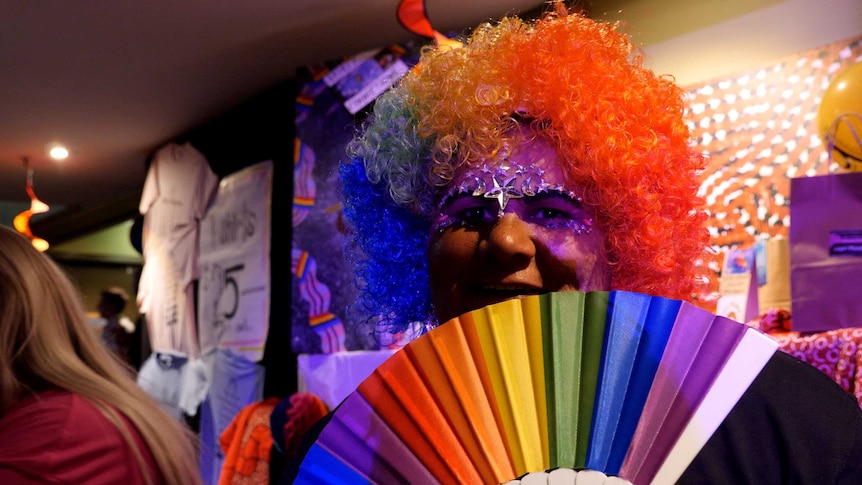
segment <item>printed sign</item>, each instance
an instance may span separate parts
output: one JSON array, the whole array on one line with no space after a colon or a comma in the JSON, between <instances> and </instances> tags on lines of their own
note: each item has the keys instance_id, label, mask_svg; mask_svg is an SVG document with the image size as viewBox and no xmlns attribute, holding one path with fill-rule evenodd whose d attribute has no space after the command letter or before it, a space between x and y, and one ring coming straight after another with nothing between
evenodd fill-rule
<instances>
[{"instance_id":1,"label":"printed sign","mask_svg":"<svg viewBox=\"0 0 862 485\"><path fill-rule=\"evenodd\" d=\"M214 203L201 223L199 264L200 272L198 303L201 351L206 353L216 347L227 348L255 362L262 360L269 324L270 273L270 214L271 208L272 162L266 161L246 168L222 179Z\"/></svg>"}]
</instances>

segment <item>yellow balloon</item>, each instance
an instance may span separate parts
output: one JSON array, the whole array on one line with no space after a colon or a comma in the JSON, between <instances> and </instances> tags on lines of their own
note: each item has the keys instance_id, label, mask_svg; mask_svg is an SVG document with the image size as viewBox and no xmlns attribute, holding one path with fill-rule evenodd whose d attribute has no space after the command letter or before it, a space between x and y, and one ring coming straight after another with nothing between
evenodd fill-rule
<instances>
[{"instance_id":1,"label":"yellow balloon","mask_svg":"<svg viewBox=\"0 0 862 485\"><path fill-rule=\"evenodd\" d=\"M855 171L862 171L862 62L856 62L843 69L831 82L824 92L817 112L818 128L819 134L828 148L831 143L834 147L830 154L830 158L845 168Z\"/></svg>"}]
</instances>

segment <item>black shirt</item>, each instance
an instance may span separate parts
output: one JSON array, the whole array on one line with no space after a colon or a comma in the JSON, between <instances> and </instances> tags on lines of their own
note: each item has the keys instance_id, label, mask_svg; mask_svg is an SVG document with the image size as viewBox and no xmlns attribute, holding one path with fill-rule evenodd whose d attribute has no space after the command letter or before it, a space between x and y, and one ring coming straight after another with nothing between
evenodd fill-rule
<instances>
[{"instance_id":1,"label":"black shirt","mask_svg":"<svg viewBox=\"0 0 862 485\"><path fill-rule=\"evenodd\" d=\"M862 412L855 398L813 366L783 352L776 352L724 421L684 473L678 484L862 484Z\"/></svg>"}]
</instances>

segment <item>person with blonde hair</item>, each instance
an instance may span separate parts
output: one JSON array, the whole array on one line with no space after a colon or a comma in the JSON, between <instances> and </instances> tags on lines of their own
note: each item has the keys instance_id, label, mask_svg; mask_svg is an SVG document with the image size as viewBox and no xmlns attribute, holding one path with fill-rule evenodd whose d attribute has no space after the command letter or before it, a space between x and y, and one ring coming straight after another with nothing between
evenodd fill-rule
<instances>
[{"instance_id":1,"label":"person with blonde hair","mask_svg":"<svg viewBox=\"0 0 862 485\"><path fill-rule=\"evenodd\" d=\"M64 272L47 256L34 249L28 240L8 228L0 226L0 484L30 483L188 485L201 483L197 468L194 436L183 424L166 414L134 381L129 370L104 347L90 328L79 293Z\"/></svg>"}]
</instances>

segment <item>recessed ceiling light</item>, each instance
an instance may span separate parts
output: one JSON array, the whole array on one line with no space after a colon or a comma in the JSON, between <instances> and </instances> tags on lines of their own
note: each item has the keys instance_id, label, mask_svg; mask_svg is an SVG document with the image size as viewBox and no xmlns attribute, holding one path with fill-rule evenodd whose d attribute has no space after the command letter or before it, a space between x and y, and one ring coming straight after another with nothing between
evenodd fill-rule
<instances>
[{"instance_id":1,"label":"recessed ceiling light","mask_svg":"<svg viewBox=\"0 0 862 485\"><path fill-rule=\"evenodd\" d=\"M48 149L48 153L51 158L57 160L61 160L65 159L69 156L69 152L67 148L60 144L54 144L49 145Z\"/></svg>"}]
</instances>

